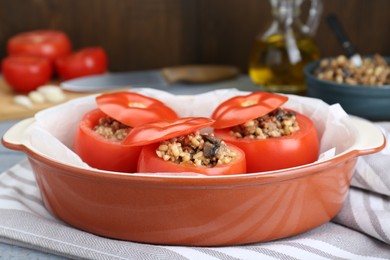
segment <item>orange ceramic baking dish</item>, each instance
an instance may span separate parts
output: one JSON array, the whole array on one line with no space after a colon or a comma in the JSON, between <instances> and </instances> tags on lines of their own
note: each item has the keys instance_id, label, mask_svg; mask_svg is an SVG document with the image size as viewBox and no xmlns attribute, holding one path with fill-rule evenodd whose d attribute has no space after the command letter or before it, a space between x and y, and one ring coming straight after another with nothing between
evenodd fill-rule
<instances>
[{"instance_id":1,"label":"orange ceramic baking dish","mask_svg":"<svg viewBox=\"0 0 390 260\"><path fill-rule=\"evenodd\" d=\"M44 203L49 211L63 221L79 229L102 236L124 240L157 244L203 246L216 246L242 244L279 239L307 231L329 221L339 212L347 195L358 156L377 152L385 146L385 140L381 131L370 122L348 116L342 121L352 134L351 138L346 147L333 158L293 168L269 172L222 176L163 176L140 174L130 174L84 169L50 159L34 148L27 137L28 128L37 122L32 118L16 123L3 137L3 144L9 148L22 151L27 154L36 178Z\"/></svg>"}]
</instances>

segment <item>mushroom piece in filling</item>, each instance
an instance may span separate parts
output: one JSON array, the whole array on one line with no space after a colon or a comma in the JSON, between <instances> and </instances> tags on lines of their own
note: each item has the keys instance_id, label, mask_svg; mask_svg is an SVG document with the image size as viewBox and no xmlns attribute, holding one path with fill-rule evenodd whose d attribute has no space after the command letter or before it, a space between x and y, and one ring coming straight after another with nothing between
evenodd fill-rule
<instances>
[{"instance_id":1,"label":"mushroom piece in filling","mask_svg":"<svg viewBox=\"0 0 390 260\"><path fill-rule=\"evenodd\" d=\"M222 139L216 137L212 134L202 133L201 135L198 131L193 133L161 142L156 151L157 156L166 161L171 161L179 164L212 167L219 165L230 163L237 155L234 151L230 149Z\"/></svg>"},{"instance_id":2,"label":"mushroom piece in filling","mask_svg":"<svg viewBox=\"0 0 390 260\"><path fill-rule=\"evenodd\" d=\"M265 139L275 137L287 136L299 130L299 126L296 117L295 112L291 111L287 111L282 108L279 108L263 116L252 120L251 120L239 125L232 127L231 134L239 138Z\"/></svg>"}]
</instances>

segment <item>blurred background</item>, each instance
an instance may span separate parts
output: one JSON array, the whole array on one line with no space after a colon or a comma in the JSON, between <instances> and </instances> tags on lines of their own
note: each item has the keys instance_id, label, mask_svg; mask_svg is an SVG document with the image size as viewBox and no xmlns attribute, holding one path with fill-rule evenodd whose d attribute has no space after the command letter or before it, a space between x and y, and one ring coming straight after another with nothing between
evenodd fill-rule
<instances>
[{"instance_id":1,"label":"blurred background","mask_svg":"<svg viewBox=\"0 0 390 260\"><path fill-rule=\"evenodd\" d=\"M249 55L256 36L267 28L272 20L270 2L267 0L152 0L8 0L0 0L0 58L6 57L6 42L9 37L21 32L38 29L56 29L65 31L71 38L74 49L97 45L104 47L109 56L109 70L114 71L125 71L151 69L184 64L228 64L238 66L243 72L247 72ZM326 14L333 13L338 16L355 47L362 54L380 53L385 56L390 56L390 17L388 13L390 9L390 0L324 0L321 21L315 36L315 40L322 56L333 56L345 53L336 38L325 22Z\"/></svg>"}]
</instances>

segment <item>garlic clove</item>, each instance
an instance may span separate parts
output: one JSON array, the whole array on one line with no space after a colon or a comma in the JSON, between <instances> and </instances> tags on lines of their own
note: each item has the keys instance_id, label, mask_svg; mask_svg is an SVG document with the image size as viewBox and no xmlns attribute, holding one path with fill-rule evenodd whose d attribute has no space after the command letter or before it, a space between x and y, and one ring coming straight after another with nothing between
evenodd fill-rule
<instances>
[{"instance_id":1,"label":"garlic clove","mask_svg":"<svg viewBox=\"0 0 390 260\"><path fill-rule=\"evenodd\" d=\"M41 93L37 91L31 91L28 95L28 96L33 103L40 104L45 102L46 101L44 95Z\"/></svg>"},{"instance_id":2,"label":"garlic clove","mask_svg":"<svg viewBox=\"0 0 390 260\"><path fill-rule=\"evenodd\" d=\"M34 105L33 104L29 97L24 95L16 95L13 100L14 102L15 103L19 105L29 109L33 108Z\"/></svg>"},{"instance_id":3,"label":"garlic clove","mask_svg":"<svg viewBox=\"0 0 390 260\"><path fill-rule=\"evenodd\" d=\"M43 95L45 99L49 102L58 103L65 100L66 97L65 94L60 87L53 85L45 85L38 88L37 91Z\"/></svg>"}]
</instances>

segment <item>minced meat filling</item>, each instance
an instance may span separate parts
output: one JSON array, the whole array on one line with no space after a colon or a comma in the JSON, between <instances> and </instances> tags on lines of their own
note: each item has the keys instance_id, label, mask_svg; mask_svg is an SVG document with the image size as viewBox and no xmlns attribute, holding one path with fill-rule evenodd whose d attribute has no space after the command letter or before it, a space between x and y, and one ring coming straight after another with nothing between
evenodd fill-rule
<instances>
[{"instance_id":1,"label":"minced meat filling","mask_svg":"<svg viewBox=\"0 0 390 260\"><path fill-rule=\"evenodd\" d=\"M200 134L199 131L191 134L174 138L161 142L156 151L157 156L167 161L171 161L179 164L188 165L212 167L219 165L230 163L237 154L228 147L221 139L216 137L212 134Z\"/></svg>"},{"instance_id":2,"label":"minced meat filling","mask_svg":"<svg viewBox=\"0 0 390 260\"><path fill-rule=\"evenodd\" d=\"M296 120L296 116L294 112L285 110L281 108L279 108L263 116L249 121L248 121L243 124L236 126L231 129L231 134L239 138L243 138L264 139L268 138L286 136L290 135L296 131L299 130L299 126Z\"/></svg>"},{"instance_id":3,"label":"minced meat filling","mask_svg":"<svg viewBox=\"0 0 390 260\"><path fill-rule=\"evenodd\" d=\"M103 117L99 119L98 123L93 129L96 133L108 139L117 141L121 141L127 136L129 132L132 128L121 123L112 118L107 116L108 117Z\"/></svg>"}]
</instances>

